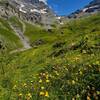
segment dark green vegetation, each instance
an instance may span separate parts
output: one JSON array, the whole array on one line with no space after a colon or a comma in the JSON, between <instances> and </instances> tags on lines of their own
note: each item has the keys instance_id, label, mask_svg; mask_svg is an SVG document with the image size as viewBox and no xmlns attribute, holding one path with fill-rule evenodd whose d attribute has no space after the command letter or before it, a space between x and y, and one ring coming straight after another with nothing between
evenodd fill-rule
<instances>
[{"instance_id":1,"label":"dark green vegetation","mask_svg":"<svg viewBox=\"0 0 100 100\"><path fill-rule=\"evenodd\" d=\"M7 52L9 46L10 48L10 43L8 44L7 49L2 50L2 46L1 45L0 52L1 50L0 61L0 100L99 100L100 98L100 14L96 14L98 15L93 15L87 18L70 21L70 22L66 23L62 26L54 28L52 31L48 32L39 26L35 26L27 23L24 23L26 27L25 34L25 35L29 37L30 41L30 45L31 44L33 48L22 52L18 52L13 54ZM7 23L2 19L0 19L0 37L1 39L1 35L5 41L6 42L10 41L13 44L15 42L16 46L12 45L12 49L16 47L21 48L19 39L13 33L13 32ZM10 19L14 22L15 19ZM22 26L21 24L18 26Z\"/></svg>"}]
</instances>

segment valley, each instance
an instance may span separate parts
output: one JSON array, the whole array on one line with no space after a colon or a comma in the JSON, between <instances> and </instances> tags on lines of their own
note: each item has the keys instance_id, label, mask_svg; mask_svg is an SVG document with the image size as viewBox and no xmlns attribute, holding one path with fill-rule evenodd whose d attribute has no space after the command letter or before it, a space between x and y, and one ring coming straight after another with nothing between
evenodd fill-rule
<instances>
[{"instance_id":1,"label":"valley","mask_svg":"<svg viewBox=\"0 0 100 100\"><path fill-rule=\"evenodd\" d=\"M15 12L11 14L8 10L7 13L0 13L0 100L99 100L100 98L100 12L96 12L86 16L74 19L63 18L64 19L58 20L55 16L51 14L52 10L47 14L51 16L44 15L42 20L38 19L38 23L36 20L30 20L30 17L27 21L27 16L24 16L21 12L21 15ZM23 1L24 0L19 0L19 2L15 0L10 0L18 3ZM4 3L3 9L6 9L5 4ZM26 4L27 0L23 3ZM62 20L63 24L60 24ZM34 3L39 3L38 1ZM0 12L2 12L1 10L0 8ZM34 19L35 17L31 17Z\"/></svg>"}]
</instances>

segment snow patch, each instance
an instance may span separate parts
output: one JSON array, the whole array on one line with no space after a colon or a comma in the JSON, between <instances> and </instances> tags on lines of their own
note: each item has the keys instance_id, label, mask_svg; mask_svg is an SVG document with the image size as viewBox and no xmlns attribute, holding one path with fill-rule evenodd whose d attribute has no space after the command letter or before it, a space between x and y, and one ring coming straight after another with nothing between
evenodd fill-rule
<instances>
[{"instance_id":1,"label":"snow patch","mask_svg":"<svg viewBox=\"0 0 100 100\"><path fill-rule=\"evenodd\" d=\"M86 12L87 9L88 11L88 8L86 8L82 10L84 11L82 12Z\"/></svg>"},{"instance_id":2,"label":"snow patch","mask_svg":"<svg viewBox=\"0 0 100 100\"><path fill-rule=\"evenodd\" d=\"M61 18L62 17L58 17L56 18L60 20Z\"/></svg>"},{"instance_id":3,"label":"snow patch","mask_svg":"<svg viewBox=\"0 0 100 100\"><path fill-rule=\"evenodd\" d=\"M43 14L46 14L46 12L47 14L46 9L42 9L39 11Z\"/></svg>"},{"instance_id":4,"label":"snow patch","mask_svg":"<svg viewBox=\"0 0 100 100\"><path fill-rule=\"evenodd\" d=\"M96 6L88 7L91 8L95 8L99 6L97 4Z\"/></svg>"},{"instance_id":5,"label":"snow patch","mask_svg":"<svg viewBox=\"0 0 100 100\"><path fill-rule=\"evenodd\" d=\"M86 12L86 10L98 7L98 5L94 6L92 6L88 8L83 9L83 12Z\"/></svg>"},{"instance_id":6,"label":"snow patch","mask_svg":"<svg viewBox=\"0 0 100 100\"><path fill-rule=\"evenodd\" d=\"M35 12L40 13L40 11L36 9L31 9L30 12Z\"/></svg>"},{"instance_id":7,"label":"snow patch","mask_svg":"<svg viewBox=\"0 0 100 100\"><path fill-rule=\"evenodd\" d=\"M21 8L25 7L25 5L23 4L21 4L19 10L21 12L26 13L28 13Z\"/></svg>"},{"instance_id":8,"label":"snow patch","mask_svg":"<svg viewBox=\"0 0 100 100\"><path fill-rule=\"evenodd\" d=\"M47 4L47 0L38 0L44 2L46 4Z\"/></svg>"},{"instance_id":9,"label":"snow patch","mask_svg":"<svg viewBox=\"0 0 100 100\"><path fill-rule=\"evenodd\" d=\"M20 5L22 9L24 7L26 6L23 4Z\"/></svg>"},{"instance_id":10,"label":"snow patch","mask_svg":"<svg viewBox=\"0 0 100 100\"><path fill-rule=\"evenodd\" d=\"M38 9L31 9L30 12L35 12L43 14L44 14L48 13L46 11L46 9L36 10Z\"/></svg>"}]
</instances>

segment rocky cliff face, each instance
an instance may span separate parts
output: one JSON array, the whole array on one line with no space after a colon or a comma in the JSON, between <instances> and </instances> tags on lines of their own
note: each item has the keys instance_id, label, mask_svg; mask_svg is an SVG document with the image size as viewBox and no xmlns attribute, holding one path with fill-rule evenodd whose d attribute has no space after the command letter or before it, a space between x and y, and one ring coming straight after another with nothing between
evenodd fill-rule
<instances>
[{"instance_id":1,"label":"rocky cliff face","mask_svg":"<svg viewBox=\"0 0 100 100\"><path fill-rule=\"evenodd\" d=\"M81 10L77 10L77 11L69 15L68 18L78 18L84 16L88 16L86 15L97 13L95 12L100 12L100 0L94 0L91 2L82 9Z\"/></svg>"},{"instance_id":2,"label":"rocky cliff face","mask_svg":"<svg viewBox=\"0 0 100 100\"><path fill-rule=\"evenodd\" d=\"M44 2L37 0L6 0L0 3L0 16L6 18L8 18L12 16L17 16L22 19L28 21L35 23L42 24L47 27L49 28L52 23L57 19L55 19L55 15L54 12L48 7L49 6L44 3Z\"/></svg>"},{"instance_id":3,"label":"rocky cliff face","mask_svg":"<svg viewBox=\"0 0 100 100\"><path fill-rule=\"evenodd\" d=\"M95 0L91 2L90 3L90 4L85 7L82 11L85 12L93 12L100 11L100 0Z\"/></svg>"}]
</instances>

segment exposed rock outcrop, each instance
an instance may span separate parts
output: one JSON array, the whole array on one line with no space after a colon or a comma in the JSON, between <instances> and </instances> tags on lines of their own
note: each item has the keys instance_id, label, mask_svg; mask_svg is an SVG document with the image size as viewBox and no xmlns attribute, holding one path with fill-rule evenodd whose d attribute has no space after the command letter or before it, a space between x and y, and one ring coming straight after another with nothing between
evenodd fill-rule
<instances>
[{"instance_id":1,"label":"exposed rock outcrop","mask_svg":"<svg viewBox=\"0 0 100 100\"><path fill-rule=\"evenodd\" d=\"M76 11L68 16L66 17L71 18L79 18L85 16L89 16L87 15L93 14L97 12L100 12L100 0L94 0L91 2L82 9Z\"/></svg>"},{"instance_id":2,"label":"exposed rock outcrop","mask_svg":"<svg viewBox=\"0 0 100 100\"><path fill-rule=\"evenodd\" d=\"M5 18L7 19L12 16L16 16L26 21L28 21L32 23L36 23L44 25L46 28L50 28L51 27L51 23L52 24L56 21L56 17L54 12L48 7L49 6L44 3L44 2L37 0L6 0L2 2L0 2L0 16Z\"/></svg>"}]
</instances>

